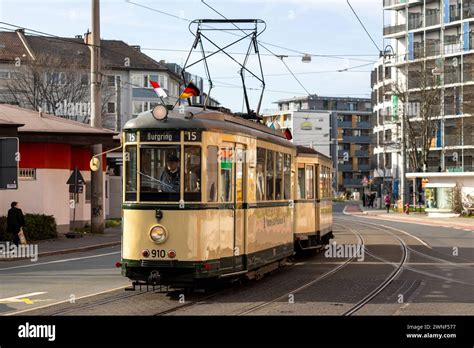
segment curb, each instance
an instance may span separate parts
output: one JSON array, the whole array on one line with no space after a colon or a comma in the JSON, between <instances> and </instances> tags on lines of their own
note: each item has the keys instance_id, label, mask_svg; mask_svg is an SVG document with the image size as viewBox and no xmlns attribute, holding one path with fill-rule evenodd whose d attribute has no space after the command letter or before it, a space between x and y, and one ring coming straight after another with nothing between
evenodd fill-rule
<instances>
[{"instance_id":1,"label":"curb","mask_svg":"<svg viewBox=\"0 0 474 348\"><path fill-rule=\"evenodd\" d=\"M41 253L38 254L38 258L50 256L61 255L73 253L78 252L83 252L90 251L102 248L112 247L113 246L120 245L122 241L115 241L117 242L112 242L100 244L98 244L82 247L71 249L65 249L47 252ZM5 262L12 261L16 261L24 259L25 258L15 258L1 259L0 257L0 262L5 261Z\"/></svg>"}]
</instances>

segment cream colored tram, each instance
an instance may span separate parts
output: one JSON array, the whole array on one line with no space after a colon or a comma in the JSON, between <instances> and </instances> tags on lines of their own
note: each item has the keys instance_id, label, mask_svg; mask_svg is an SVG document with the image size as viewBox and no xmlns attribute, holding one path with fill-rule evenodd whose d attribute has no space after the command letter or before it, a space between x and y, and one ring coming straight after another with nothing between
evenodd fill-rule
<instances>
[{"instance_id":1,"label":"cream colored tram","mask_svg":"<svg viewBox=\"0 0 474 348\"><path fill-rule=\"evenodd\" d=\"M299 250L318 249L328 243L332 237L332 221L331 170L332 164L331 159L310 148L298 146L297 151L296 164L295 207L295 250Z\"/></svg>"},{"instance_id":2,"label":"cream colored tram","mask_svg":"<svg viewBox=\"0 0 474 348\"><path fill-rule=\"evenodd\" d=\"M124 155L122 274L135 281L178 286L194 285L201 280L241 276L256 277L279 266L294 253L295 205L296 147L279 132L259 124L216 111L188 107L186 116L173 109L166 119L160 121L154 118L151 110L126 123L123 131Z\"/></svg>"}]
</instances>

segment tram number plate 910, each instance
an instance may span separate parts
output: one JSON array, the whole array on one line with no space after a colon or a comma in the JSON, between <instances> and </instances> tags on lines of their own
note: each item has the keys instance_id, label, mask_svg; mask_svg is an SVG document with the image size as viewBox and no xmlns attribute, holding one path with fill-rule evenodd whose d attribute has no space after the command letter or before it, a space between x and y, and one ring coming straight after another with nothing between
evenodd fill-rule
<instances>
[{"instance_id":1,"label":"tram number plate 910","mask_svg":"<svg viewBox=\"0 0 474 348\"><path fill-rule=\"evenodd\" d=\"M165 258L166 256L166 251L164 250L156 249L152 249L151 252L151 256L155 258Z\"/></svg>"}]
</instances>

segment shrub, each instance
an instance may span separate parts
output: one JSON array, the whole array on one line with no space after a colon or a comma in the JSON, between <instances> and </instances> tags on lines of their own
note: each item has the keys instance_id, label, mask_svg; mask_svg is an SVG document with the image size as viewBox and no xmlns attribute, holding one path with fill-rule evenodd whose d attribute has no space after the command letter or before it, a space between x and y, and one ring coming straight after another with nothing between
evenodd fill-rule
<instances>
[{"instance_id":1,"label":"shrub","mask_svg":"<svg viewBox=\"0 0 474 348\"><path fill-rule=\"evenodd\" d=\"M56 238L58 237L57 226L54 216L45 215L41 214L25 214L25 227L24 229L27 241L34 241L39 240ZM0 236L3 231L3 239L8 241L13 239L12 235L6 231L6 220L7 220L5 216L0 216Z\"/></svg>"}]
</instances>

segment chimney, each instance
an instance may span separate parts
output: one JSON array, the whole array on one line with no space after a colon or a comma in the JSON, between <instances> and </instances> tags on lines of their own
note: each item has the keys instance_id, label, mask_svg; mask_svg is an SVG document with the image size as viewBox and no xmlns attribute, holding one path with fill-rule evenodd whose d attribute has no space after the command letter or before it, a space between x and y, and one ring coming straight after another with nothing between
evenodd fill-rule
<instances>
[{"instance_id":1,"label":"chimney","mask_svg":"<svg viewBox=\"0 0 474 348\"><path fill-rule=\"evenodd\" d=\"M19 28L21 29L16 29L16 32L24 35L25 33L25 29L23 28Z\"/></svg>"},{"instance_id":2,"label":"chimney","mask_svg":"<svg viewBox=\"0 0 474 348\"><path fill-rule=\"evenodd\" d=\"M159 63L165 65L166 63L166 61L164 60L160 60Z\"/></svg>"},{"instance_id":3,"label":"chimney","mask_svg":"<svg viewBox=\"0 0 474 348\"><path fill-rule=\"evenodd\" d=\"M131 47L139 51L140 52L141 51L141 47L138 45L131 45Z\"/></svg>"},{"instance_id":4,"label":"chimney","mask_svg":"<svg viewBox=\"0 0 474 348\"><path fill-rule=\"evenodd\" d=\"M83 36L79 34L80 35L76 35L75 38L78 39L82 39L83 37Z\"/></svg>"}]
</instances>

